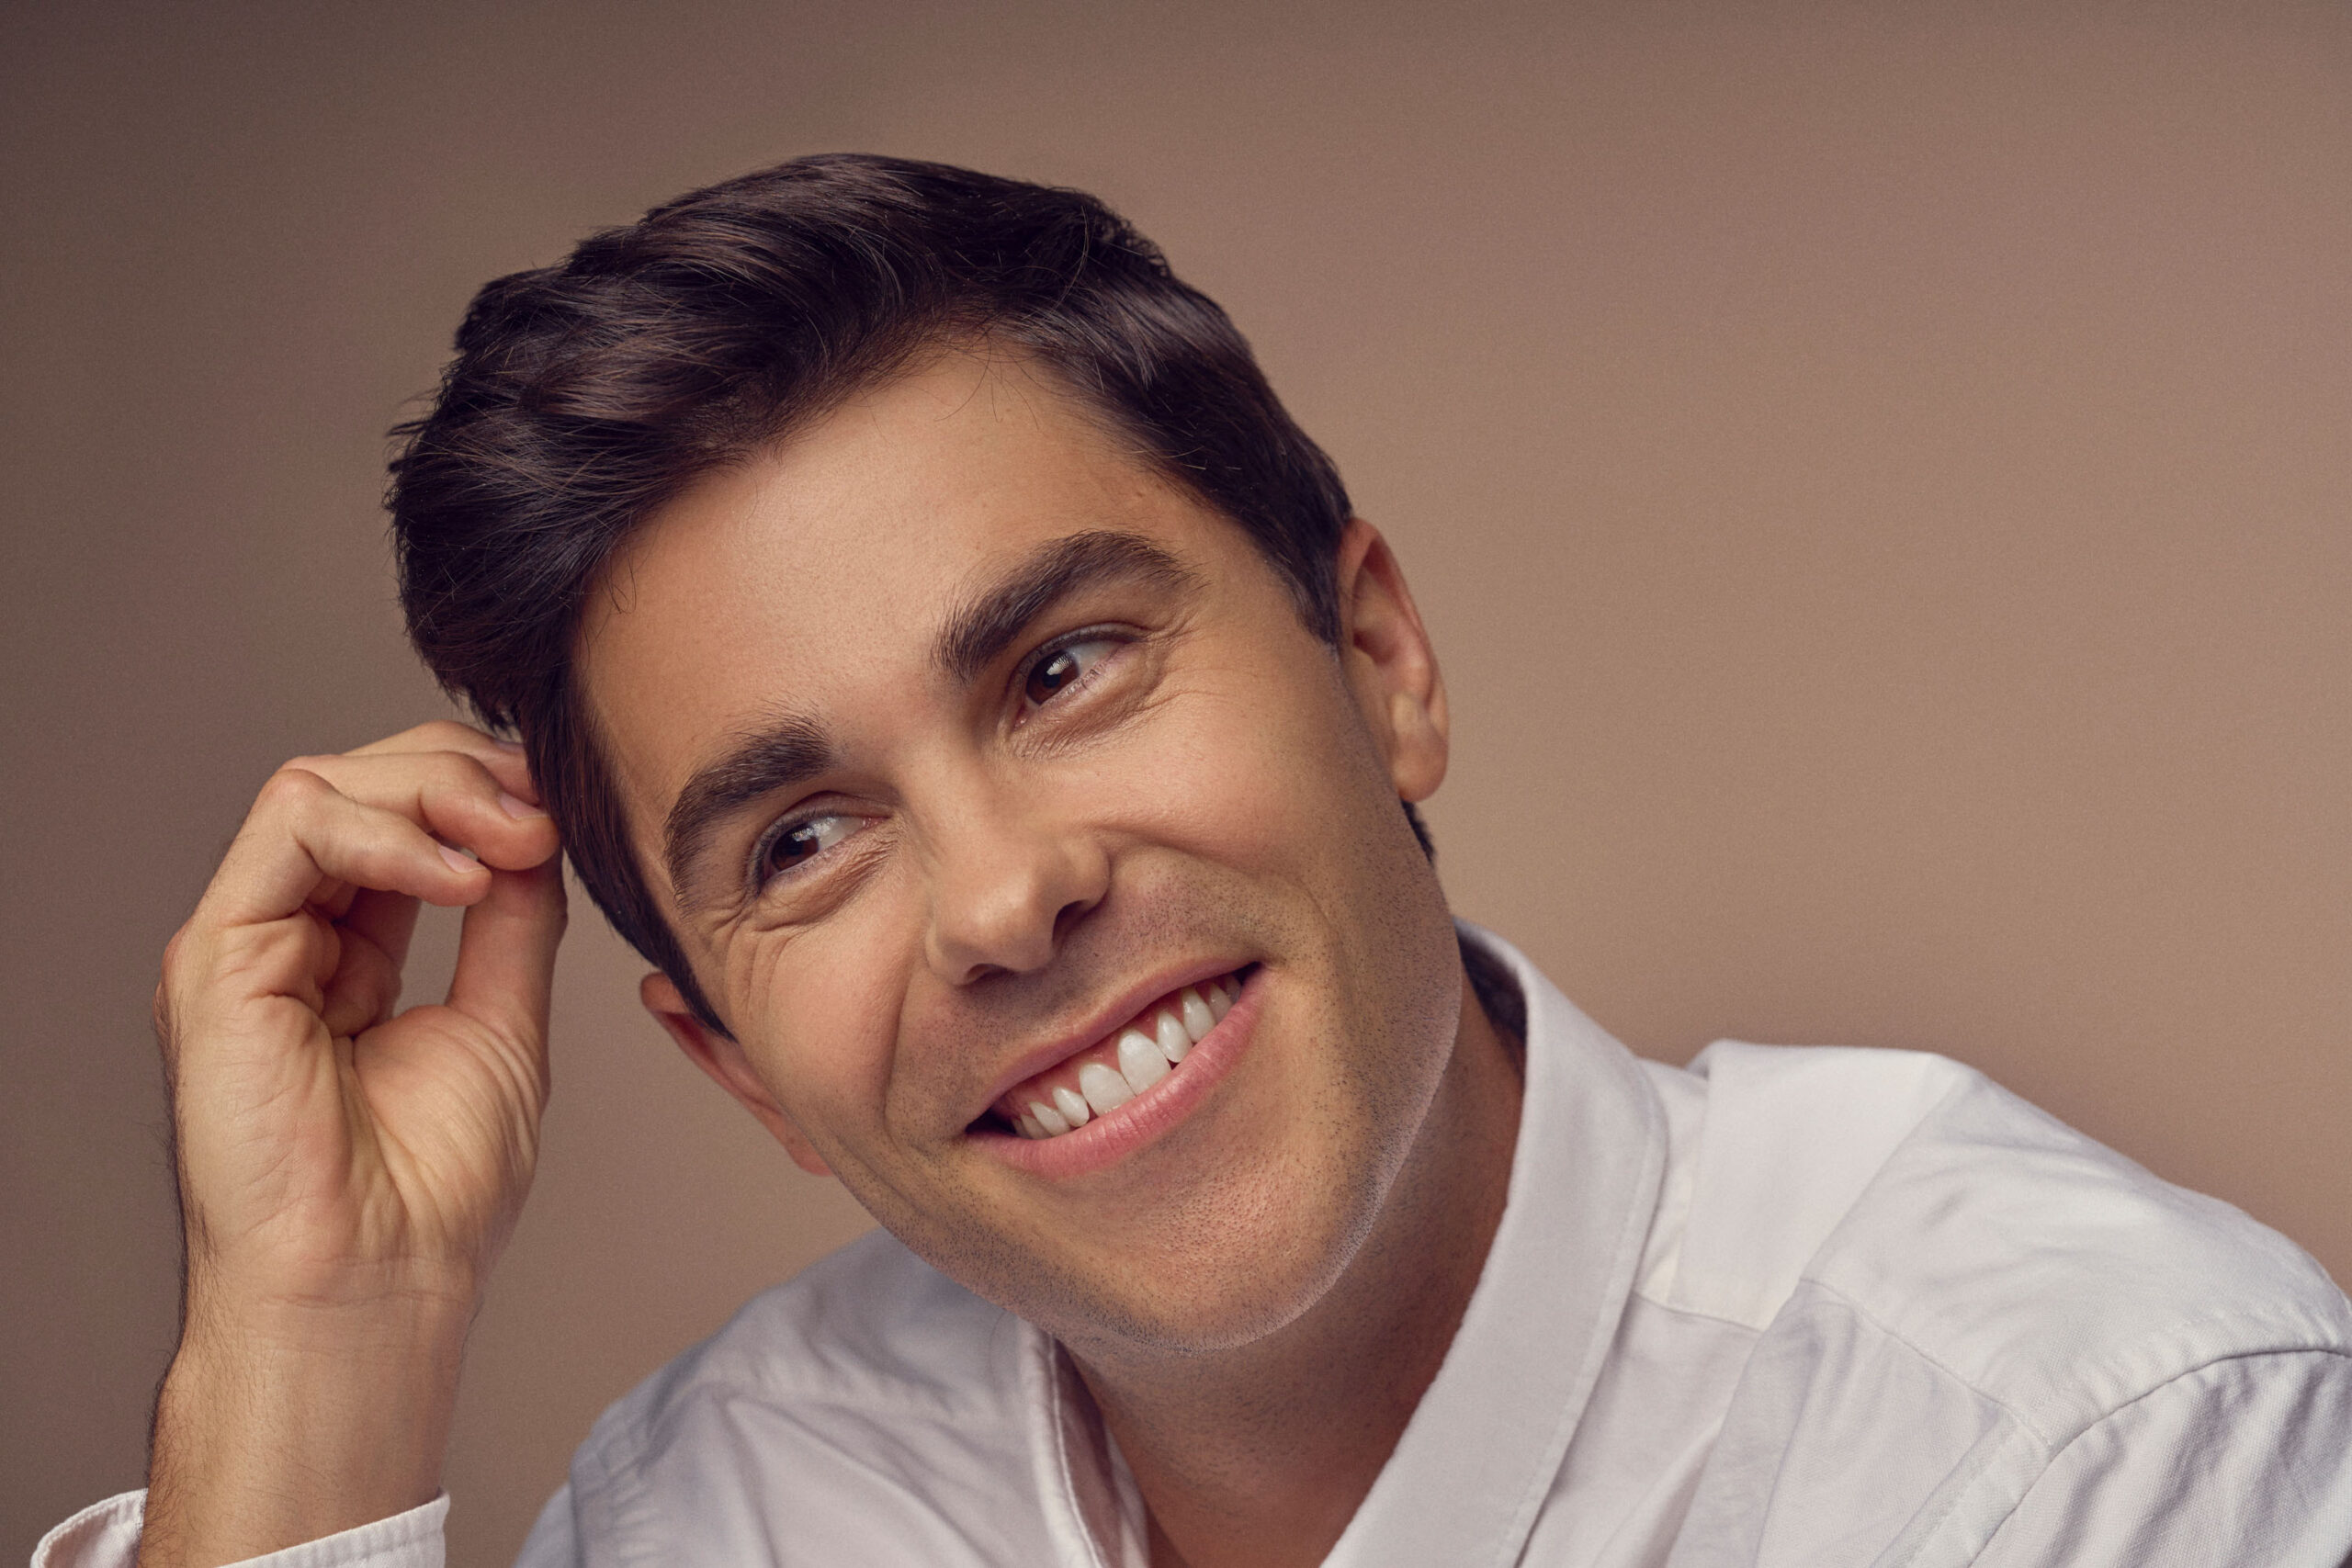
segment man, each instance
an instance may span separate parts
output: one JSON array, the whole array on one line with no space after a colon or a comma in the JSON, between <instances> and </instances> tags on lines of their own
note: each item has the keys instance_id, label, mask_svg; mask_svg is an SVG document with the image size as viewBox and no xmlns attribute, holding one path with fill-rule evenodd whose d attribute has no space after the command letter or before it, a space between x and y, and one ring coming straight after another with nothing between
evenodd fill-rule
<instances>
[{"instance_id":1,"label":"man","mask_svg":"<svg viewBox=\"0 0 2352 1568\"><path fill-rule=\"evenodd\" d=\"M1452 925L1412 811L1445 772L1446 696L1399 564L1277 402L1225 318L1091 199L928 164L808 159L686 197L479 297L435 411L409 429L393 494L411 630L435 672L519 745L446 723L279 771L167 957L158 1009L174 1091L188 1260L184 1339L159 1396L150 1489L90 1509L44 1543L46 1563L437 1563L441 1461L466 1325L528 1185L545 1085L546 987L561 922L559 840L603 910L655 964L643 1000L684 1051L810 1169L836 1173L887 1227L748 1308L605 1416L525 1549L526 1562L1245 1564L2338 1563L2352 1542L2352 1309L2307 1258L2227 1207L2169 1188L1941 1059L1718 1045L1688 1072L1634 1061L1498 940ZM447 1004L393 1010L416 901L469 907Z\"/></svg>"}]
</instances>

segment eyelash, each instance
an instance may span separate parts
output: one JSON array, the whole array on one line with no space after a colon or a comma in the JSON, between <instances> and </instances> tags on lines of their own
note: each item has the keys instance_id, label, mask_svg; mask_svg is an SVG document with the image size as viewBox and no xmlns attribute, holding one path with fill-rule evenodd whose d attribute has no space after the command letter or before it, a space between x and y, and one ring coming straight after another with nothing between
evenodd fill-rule
<instances>
[{"instance_id":1,"label":"eyelash","mask_svg":"<svg viewBox=\"0 0 2352 1568\"><path fill-rule=\"evenodd\" d=\"M794 868L771 868L772 856L798 830L830 817L855 816L849 812L821 810L783 818L757 840L751 854L751 880L755 888L763 887L822 858L833 846L827 846ZM1133 640L1132 635L1120 626L1100 626L1078 629L1043 645L1026 659L1014 672L1013 689L1026 704L1028 681L1042 668L1072 649L1098 642L1123 645ZM1046 699L1061 698L1091 686L1111 656L1107 654Z\"/></svg>"},{"instance_id":2,"label":"eyelash","mask_svg":"<svg viewBox=\"0 0 2352 1568\"><path fill-rule=\"evenodd\" d=\"M1026 704L1028 682L1035 673L1063 653L1091 643L1126 644L1134 640L1134 634L1124 627L1106 625L1080 628L1056 638L1039 648L1015 670L1012 689ZM1070 684L1052 694L1047 700L1063 697L1091 686L1111 656L1106 654L1103 659L1080 672Z\"/></svg>"},{"instance_id":3,"label":"eyelash","mask_svg":"<svg viewBox=\"0 0 2352 1568\"><path fill-rule=\"evenodd\" d=\"M752 880L754 887L763 887L777 878L787 875L820 859L834 846L823 846L807 860L793 867L771 867L772 857L796 833L811 825L833 818L848 818L857 815L850 812L821 810L786 818L763 835L754 847L752 857Z\"/></svg>"}]
</instances>

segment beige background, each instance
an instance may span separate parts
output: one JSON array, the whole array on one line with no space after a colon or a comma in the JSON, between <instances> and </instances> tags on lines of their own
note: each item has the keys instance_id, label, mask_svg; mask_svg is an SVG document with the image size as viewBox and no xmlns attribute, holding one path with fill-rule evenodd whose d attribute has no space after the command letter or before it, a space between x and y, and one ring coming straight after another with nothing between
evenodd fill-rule
<instances>
[{"instance_id":1,"label":"beige background","mask_svg":"<svg viewBox=\"0 0 2352 1568\"><path fill-rule=\"evenodd\" d=\"M1457 697L1458 767L1431 813L1458 907L1515 937L1587 1008L1643 1051L1678 1060L1714 1035L1928 1047L1966 1058L2167 1176L2236 1201L2352 1280L2352 923L2351 656L2352 11L2339 4L1365 6L669 3L662 6L12 6L0 19L6 844L0 1556L17 1562L47 1522L140 1478L146 1402L173 1337L174 1247L145 1012L155 957L261 778L284 754L356 743L437 710L399 637L377 503L385 427L432 378L471 288L684 187L799 152L848 146L943 157L1104 193L1229 307L1416 576ZM449 1475L458 1568L504 1562L594 1412L752 1292L854 1233L861 1216L788 1165L636 1014L633 963L592 918L563 959L556 1098L540 1188L478 1329Z\"/></svg>"}]
</instances>

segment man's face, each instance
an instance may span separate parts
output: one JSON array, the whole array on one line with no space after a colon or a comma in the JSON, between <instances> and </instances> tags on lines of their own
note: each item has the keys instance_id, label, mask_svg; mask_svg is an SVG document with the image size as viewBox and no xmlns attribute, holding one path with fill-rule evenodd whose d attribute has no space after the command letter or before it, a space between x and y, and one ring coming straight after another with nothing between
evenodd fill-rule
<instances>
[{"instance_id":1,"label":"man's face","mask_svg":"<svg viewBox=\"0 0 2352 1568\"><path fill-rule=\"evenodd\" d=\"M643 860L731 1041L697 1030L649 989L665 1023L808 1163L829 1166L888 1228L943 1271L1074 1344L1216 1348L1271 1333L1318 1300L1360 1246L1420 1130L1455 1034L1460 973L1442 897L1396 802L1431 790L1443 769L1442 708L1418 623L1377 538L1357 527L1340 563L1350 630L1337 653L1305 628L1283 585L1236 525L1160 479L1022 362L954 354L884 386L752 461L708 478L650 522L606 573L582 631L582 670ZM1160 1077L1125 1026L1182 1058ZM1195 1027L1166 1037L1160 1011Z\"/></svg>"}]
</instances>

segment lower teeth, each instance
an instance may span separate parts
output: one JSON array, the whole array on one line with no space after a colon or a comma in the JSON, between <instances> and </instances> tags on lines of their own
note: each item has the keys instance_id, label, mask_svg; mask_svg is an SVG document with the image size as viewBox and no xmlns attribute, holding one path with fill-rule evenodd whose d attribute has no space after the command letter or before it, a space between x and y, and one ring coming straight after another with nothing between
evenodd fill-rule
<instances>
[{"instance_id":1,"label":"lower teeth","mask_svg":"<svg viewBox=\"0 0 2352 1568\"><path fill-rule=\"evenodd\" d=\"M1060 1136L1157 1085L1229 1010L1241 987L1238 974L1230 974L1212 982L1183 987L1171 1006L1161 1006L1152 1017L1150 1032L1133 1025L1120 1032L1115 1048L1117 1066L1093 1060L1080 1069L1077 1086L1055 1089L1050 1105L1035 1099L1026 1103L1025 1113L1012 1122L1012 1131L1034 1141Z\"/></svg>"}]
</instances>

